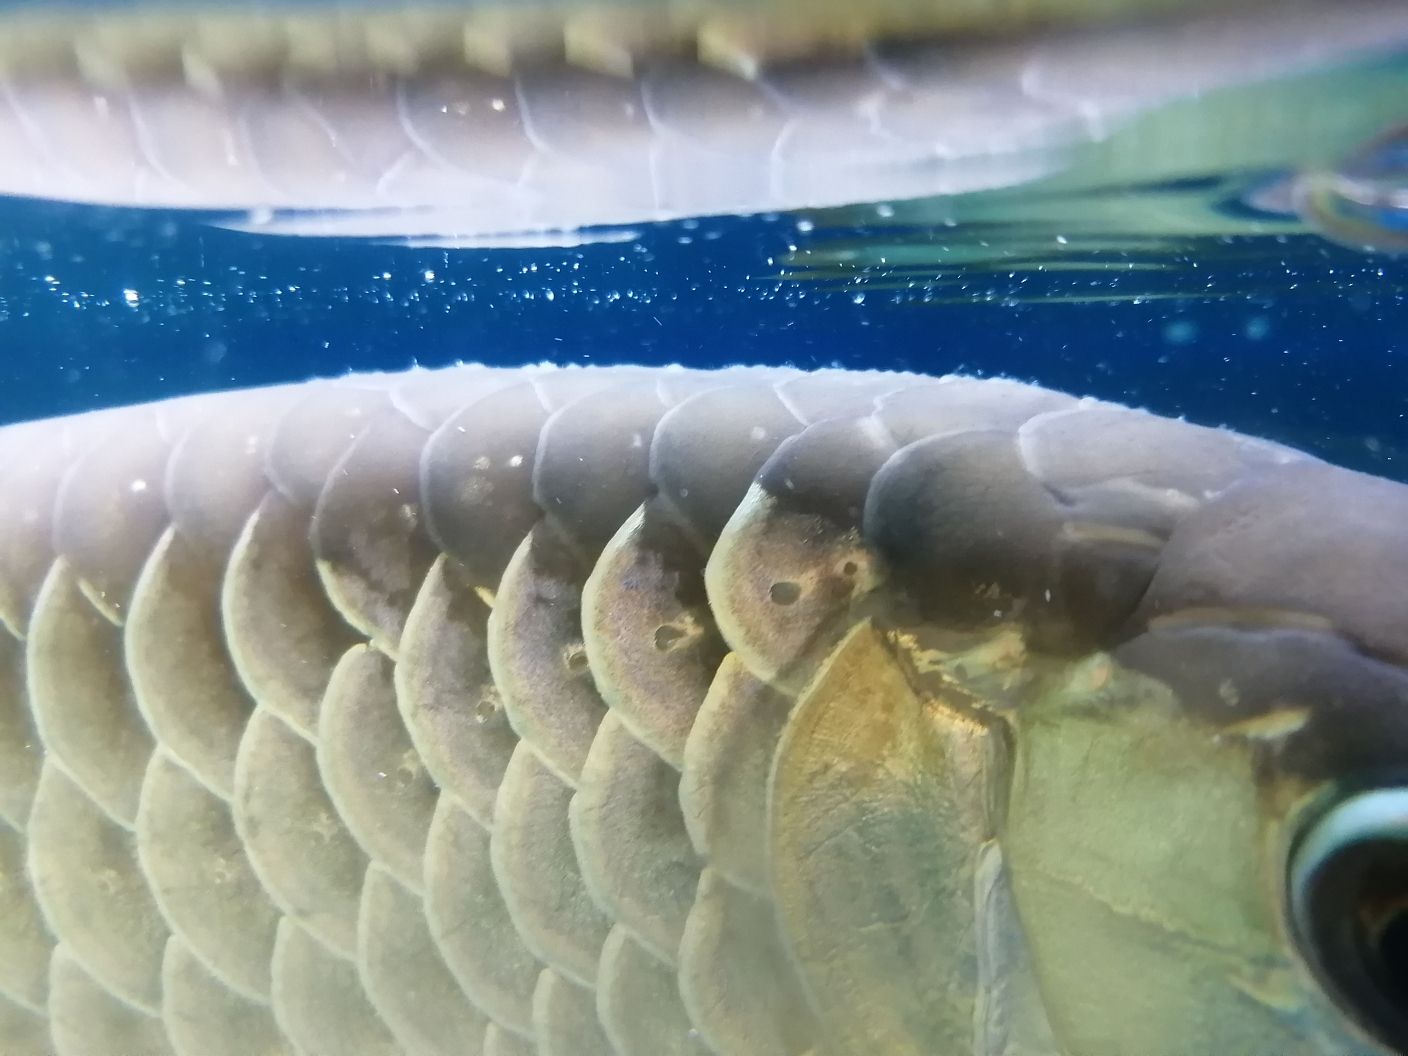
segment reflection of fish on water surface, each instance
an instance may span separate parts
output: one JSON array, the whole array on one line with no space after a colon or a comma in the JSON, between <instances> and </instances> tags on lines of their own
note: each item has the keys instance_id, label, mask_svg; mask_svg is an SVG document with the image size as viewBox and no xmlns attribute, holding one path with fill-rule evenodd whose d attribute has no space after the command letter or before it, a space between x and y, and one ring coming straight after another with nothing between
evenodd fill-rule
<instances>
[{"instance_id":1,"label":"reflection of fish on water surface","mask_svg":"<svg viewBox=\"0 0 1408 1056\"><path fill-rule=\"evenodd\" d=\"M1123 300L1165 297L1236 298L1282 294L1287 272L1297 273L1296 290L1303 295L1318 286L1329 296L1340 296L1342 276L1323 266L1323 238L1354 249L1396 252L1408 245L1408 49L1393 59L1229 88L1171 103L1074 152L1067 166L1029 184L998 187L966 194L825 210L808 217L817 234L791 250L782 262L788 279L843 286L864 278L868 290L921 291L925 304L966 303L978 297L1005 300Z\"/></svg>"},{"instance_id":2,"label":"reflection of fish on water surface","mask_svg":"<svg viewBox=\"0 0 1408 1056\"><path fill-rule=\"evenodd\" d=\"M426 7L381 14L314 7L277 15L240 9L155 13L102 9L95 14L0 13L0 192L117 204L242 212L221 222L271 233L375 236L456 246L571 238L571 232L690 216L828 207L860 202L937 199L936 217L972 193L1050 181L1068 195L1194 176L1328 166L1408 115L1408 74L1373 64L1408 50L1408 8L1394 0L1249 0L1217 4L1145 0L1090 5L1061 0L1015 5L887 0L857 12L840 3L586 5ZM1105 239L1230 226L1214 200L1165 216L1165 200L1136 198L1098 205ZM1079 205L1064 210L1078 238L1090 211ZM1292 217L1262 217L1263 229L1284 230ZM1133 11L1146 20L1088 25ZM1028 225L1019 200L1010 219Z\"/></svg>"},{"instance_id":3,"label":"reflection of fish on water surface","mask_svg":"<svg viewBox=\"0 0 1408 1056\"><path fill-rule=\"evenodd\" d=\"M1408 729L1408 486L1350 472L1267 442L1005 381L836 372L466 368L196 398L0 429L0 1048L9 1056L464 1053L593 1056L1180 1056L1187 1053L1364 1054L1408 1051L1408 892L1402 786Z\"/></svg>"}]
</instances>

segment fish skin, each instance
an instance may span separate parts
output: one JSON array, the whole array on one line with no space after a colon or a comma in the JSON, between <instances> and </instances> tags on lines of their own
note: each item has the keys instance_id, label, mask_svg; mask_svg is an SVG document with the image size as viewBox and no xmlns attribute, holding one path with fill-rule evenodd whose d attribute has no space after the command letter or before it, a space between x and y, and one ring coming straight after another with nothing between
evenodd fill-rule
<instances>
[{"instance_id":1,"label":"fish skin","mask_svg":"<svg viewBox=\"0 0 1408 1056\"><path fill-rule=\"evenodd\" d=\"M1182 1053L1277 1038L1288 1054L1379 1053L1316 988L1278 922L1279 850L1308 799L1336 782L1400 765L1408 752L1408 592L1384 587L1408 581L1408 487L1340 469L1276 444L1003 380L831 371L466 367L198 397L0 429L0 1050L16 1056L235 1053L907 1054ZM1091 1004L1080 957L1109 966L1122 1000ZM1209 864L1215 887L1159 879L1186 860ZM1149 842L1162 824L1184 842Z\"/></svg>"}]
</instances>

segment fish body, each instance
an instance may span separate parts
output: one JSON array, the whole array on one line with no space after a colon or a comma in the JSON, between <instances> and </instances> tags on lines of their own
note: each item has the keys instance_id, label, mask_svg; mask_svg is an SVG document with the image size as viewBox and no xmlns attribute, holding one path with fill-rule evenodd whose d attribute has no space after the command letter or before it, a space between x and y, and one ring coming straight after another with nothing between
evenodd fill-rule
<instances>
[{"instance_id":1,"label":"fish body","mask_svg":"<svg viewBox=\"0 0 1408 1056\"><path fill-rule=\"evenodd\" d=\"M216 211L219 224L272 234L353 235L452 245L520 244L685 217L935 199L940 214L973 193L1040 186L1067 196L1183 178L1323 170L1408 116L1408 86L1400 66L1378 68L1408 51L1408 9L1394 0L1242 0L1232 3L1163 0L925 3L891 0L883 3L446 4L404 7L86 7L0 11L0 193L106 204ZM1210 200L1171 218L1159 198L1129 202L1061 206L1076 232L1093 221L1115 229L1105 236L1256 229Z\"/></svg>"},{"instance_id":2,"label":"fish body","mask_svg":"<svg viewBox=\"0 0 1408 1056\"><path fill-rule=\"evenodd\" d=\"M205 396L0 429L0 1051L17 1056L570 1054L574 1056L1172 1056L1207 1052L1377 1056L1403 1050L1395 976L1376 967L1405 895L1387 802L1408 758L1408 489L1253 438L1003 380L836 371L468 368Z\"/></svg>"}]
</instances>

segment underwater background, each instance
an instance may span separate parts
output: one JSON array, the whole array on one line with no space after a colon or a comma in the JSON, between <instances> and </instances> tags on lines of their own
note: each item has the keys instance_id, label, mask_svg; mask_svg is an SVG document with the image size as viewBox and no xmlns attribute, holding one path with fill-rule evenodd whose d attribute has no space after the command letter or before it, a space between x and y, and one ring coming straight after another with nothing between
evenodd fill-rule
<instances>
[{"instance_id":1,"label":"underwater background","mask_svg":"<svg viewBox=\"0 0 1408 1056\"><path fill-rule=\"evenodd\" d=\"M839 216L716 218L659 224L575 247L463 249L419 248L355 240L263 236L214 227L199 215L0 198L0 423L192 393L457 361L669 364L711 368L744 363L1002 375L1280 440L1352 468L1408 480L1408 326L1404 326L1408 260L1338 247L1310 234L1194 239L1173 253L1161 246L1158 269L1116 253L1078 267L1005 270L1000 263L955 269L887 263L887 242L933 242L934 231L897 229L893 210L881 204Z\"/></svg>"}]
</instances>

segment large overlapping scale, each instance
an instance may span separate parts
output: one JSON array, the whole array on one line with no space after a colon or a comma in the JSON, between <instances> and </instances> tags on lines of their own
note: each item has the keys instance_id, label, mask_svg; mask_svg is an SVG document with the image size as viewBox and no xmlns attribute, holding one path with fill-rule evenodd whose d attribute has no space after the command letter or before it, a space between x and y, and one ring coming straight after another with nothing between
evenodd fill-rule
<instances>
[{"instance_id":1,"label":"large overlapping scale","mask_svg":"<svg viewBox=\"0 0 1408 1056\"><path fill-rule=\"evenodd\" d=\"M849 1052L846 994L834 1001L837 937L798 920L796 861L768 801L803 802L832 732L798 748L795 702L847 634L868 621L1002 650L1014 625L1029 650L1056 657L1104 653L1248 717L1275 707L1286 684L1325 688L1352 678L1364 712L1404 691L1408 592L1377 589L1387 577L1408 582L1408 491L1258 440L1003 380L780 370L493 369L469 367L206 397L0 430L0 1049L13 1056L146 1054L796 1056ZM1014 683L994 675L974 689L1000 699ZM806 764L774 775L781 745ZM1366 757L1375 749L1369 728L1345 747ZM868 1030L887 1030L884 1010L864 1012Z\"/></svg>"}]
</instances>

